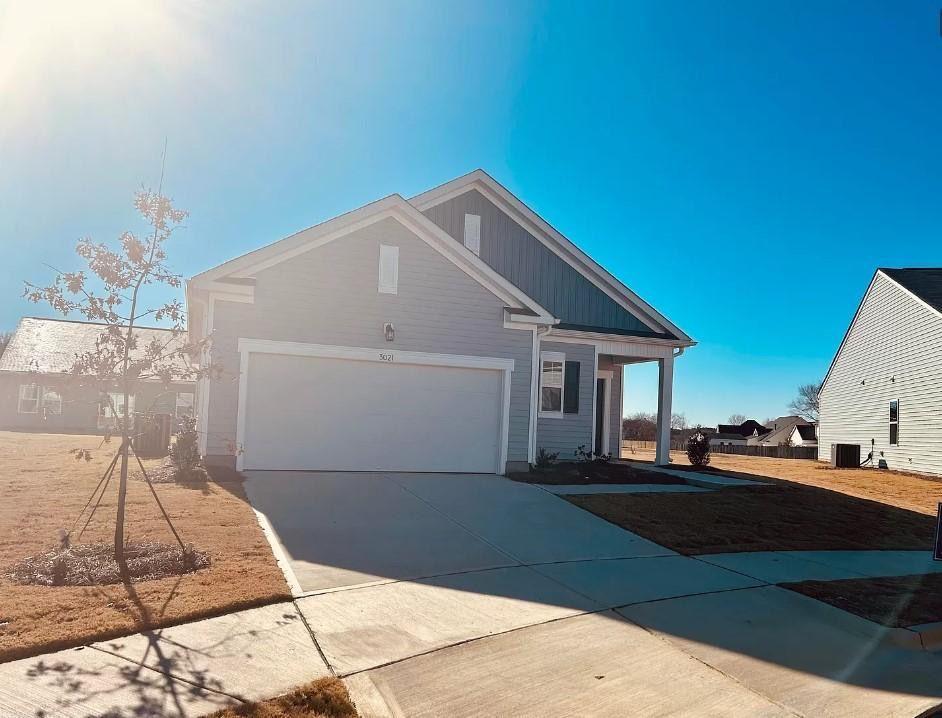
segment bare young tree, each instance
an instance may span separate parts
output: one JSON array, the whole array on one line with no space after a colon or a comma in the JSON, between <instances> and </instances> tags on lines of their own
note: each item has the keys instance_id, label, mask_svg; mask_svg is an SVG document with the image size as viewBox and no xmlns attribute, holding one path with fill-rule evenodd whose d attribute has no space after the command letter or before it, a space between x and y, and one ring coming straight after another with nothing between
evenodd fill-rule
<instances>
[{"instance_id":1,"label":"bare young tree","mask_svg":"<svg viewBox=\"0 0 942 718\"><path fill-rule=\"evenodd\" d=\"M686 430L688 427L688 423L686 417L683 413L672 413L671 420L671 429L676 430Z\"/></svg>"},{"instance_id":2,"label":"bare young tree","mask_svg":"<svg viewBox=\"0 0 942 718\"><path fill-rule=\"evenodd\" d=\"M54 269L54 280L46 287L26 282L24 296L33 303L45 302L64 317L74 313L105 325L93 349L75 357L72 374L98 385L102 400L110 407L121 444L109 470L120 460L117 512L114 539L115 558L124 575L128 574L124 553L124 533L129 456L133 417L129 409L129 399L139 382L158 379L166 385L173 381L194 380L210 371L211 367L198 368L190 360L200 352L200 346L187 346L183 340L185 316L183 303L178 298L147 308L142 307L142 289L148 285L161 284L175 289L181 287L181 278L166 265L166 242L188 215L185 211L174 208L170 199L157 192L142 189L135 196L134 205L149 227L145 236L140 237L129 231L121 234L116 250L87 238L78 241L76 252L87 264L89 271L67 272ZM141 339L140 322L146 318L170 323L171 335L167 341ZM117 407L108 392L118 390L123 397L123 405Z\"/></svg>"},{"instance_id":3,"label":"bare young tree","mask_svg":"<svg viewBox=\"0 0 942 718\"><path fill-rule=\"evenodd\" d=\"M727 423L733 425L739 425L745 422L748 418L743 414L732 414L727 418Z\"/></svg>"},{"instance_id":4,"label":"bare young tree","mask_svg":"<svg viewBox=\"0 0 942 718\"><path fill-rule=\"evenodd\" d=\"M819 393L823 384L819 383L817 384L806 384L798 386L798 396L789 404L788 409L791 413L799 416L811 422L817 422L819 417Z\"/></svg>"}]
</instances>

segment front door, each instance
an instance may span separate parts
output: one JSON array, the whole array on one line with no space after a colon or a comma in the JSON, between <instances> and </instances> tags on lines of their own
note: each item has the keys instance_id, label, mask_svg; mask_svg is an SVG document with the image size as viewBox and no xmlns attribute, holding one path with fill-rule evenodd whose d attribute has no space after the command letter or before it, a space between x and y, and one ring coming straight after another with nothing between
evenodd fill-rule
<instances>
[{"instance_id":1,"label":"front door","mask_svg":"<svg viewBox=\"0 0 942 718\"><path fill-rule=\"evenodd\" d=\"M599 377L596 381L595 421L594 451L597 455L603 453L603 446L605 406L605 388L606 380Z\"/></svg>"}]
</instances>

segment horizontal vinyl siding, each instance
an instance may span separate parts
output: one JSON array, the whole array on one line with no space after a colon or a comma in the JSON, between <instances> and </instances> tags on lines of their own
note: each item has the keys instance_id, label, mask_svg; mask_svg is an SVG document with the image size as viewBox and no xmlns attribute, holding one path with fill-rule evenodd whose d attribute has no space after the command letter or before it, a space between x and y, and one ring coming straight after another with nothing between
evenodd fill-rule
<instances>
[{"instance_id":1,"label":"horizontal vinyl siding","mask_svg":"<svg viewBox=\"0 0 942 718\"><path fill-rule=\"evenodd\" d=\"M565 343L541 342L540 352L560 352L565 354L566 361L580 361L580 373L579 412L575 414L563 414L561 418L538 417L536 443L537 453L541 447L552 453L559 453L559 459L572 459L577 446L585 444L590 450L594 443L592 434L593 418L593 410L595 349L594 345L585 345Z\"/></svg>"},{"instance_id":2,"label":"horizontal vinyl siding","mask_svg":"<svg viewBox=\"0 0 942 718\"><path fill-rule=\"evenodd\" d=\"M97 384L79 378L37 374L33 375L11 373L0 375L0 428L10 430L100 434L97 424L98 412L101 395ZM174 413L177 392L195 392L193 384L175 384L167 387L157 382L140 382L134 391L136 411L151 410L164 413ZM37 384L58 391L62 399L62 412L58 415L47 413L44 420L42 412L19 414L18 409L19 390L20 384Z\"/></svg>"},{"instance_id":3,"label":"horizontal vinyl siding","mask_svg":"<svg viewBox=\"0 0 942 718\"><path fill-rule=\"evenodd\" d=\"M618 304L568 263L559 257L475 189L428 209L424 213L457 241L463 243L465 214L481 215L480 256L485 262L566 323L626 330L652 331L649 327Z\"/></svg>"},{"instance_id":4,"label":"horizontal vinyl siding","mask_svg":"<svg viewBox=\"0 0 942 718\"><path fill-rule=\"evenodd\" d=\"M920 303L891 280L878 273L840 352L820 396L819 459L829 460L831 443L852 443L861 445L861 460L867 456L873 438L876 462L884 458L889 468L938 474L942 473L942 317ZM899 446L889 446L888 404L893 398L900 401Z\"/></svg>"},{"instance_id":5,"label":"horizontal vinyl siding","mask_svg":"<svg viewBox=\"0 0 942 718\"><path fill-rule=\"evenodd\" d=\"M231 454L235 445L239 360L237 345L239 337L407 351L510 358L515 360L511 389L508 461L527 461L532 332L503 328L503 302L395 220L387 219L260 272L255 289L255 304L215 302L213 357L224 366L224 377L214 381L211 389L207 454ZM398 294L377 293L379 243L399 246ZM384 341L383 324L389 322L395 326L395 342ZM461 407L455 406L454 421L461 422Z\"/></svg>"}]
</instances>

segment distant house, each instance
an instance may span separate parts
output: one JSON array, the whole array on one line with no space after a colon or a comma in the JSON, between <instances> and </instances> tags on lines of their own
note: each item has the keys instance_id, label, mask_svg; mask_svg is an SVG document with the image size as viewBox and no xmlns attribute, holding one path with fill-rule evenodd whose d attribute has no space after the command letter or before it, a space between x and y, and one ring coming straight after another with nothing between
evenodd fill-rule
<instances>
[{"instance_id":1,"label":"distant house","mask_svg":"<svg viewBox=\"0 0 942 718\"><path fill-rule=\"evenodd\" d=\"M754 420L750 419L738 425L730 424L719 424L715 433L710 436L710 446L729 445L750 445L755 443L759 437L768 433L768 428Z\"/></svg>"},{"instance_id":2,"label":"distant house","mask_svg":"<svg viewBox=\"0 0 942 718\"><path fill-rule=\"evenodd\" d=\"M942 268L889 269L881 268L876 270L833 360L820 391L820 417L818 431L819 460L828 460L833 443L860 444L862 461L873 451L873 465L942 475L942 306Z\"/></svg>"},{"instance_id":3,"label":"distant house","mask_svg":"<svg viewBox=\"0 0 942 718\"><path fill-rule=\"evenodd\" d=\"M817 446L816 429L814 425L801 417L792 415L779 417L768 423L768 433L759 437L756 442L759 446L778 446L782 445L793 446Z\"/></svg>"},{"instance_id":4,"label":"distant house","mask_svg":"<svg viewBox=\"0 0 942 718\"><path fill-rule=\"evenodd\" d=\"M77 356L94 349L106 325L88 322L27 317L21 319L0 360L0 425L1 429L78 433L102 433L112 428L116 420L112 404L119 414L145 410L174 414L177 418L193 412L195 386L194 382L180 382L167 386L159 381L141 381L125 409L123 395L117 386L109 391L110 401L91 380L74 375L71 371ZM143 347L156 337L163 343L185 340L182 336L175 338L169 329L141 328L138 337L139 346Z\"/></svg>"}]
</instances>

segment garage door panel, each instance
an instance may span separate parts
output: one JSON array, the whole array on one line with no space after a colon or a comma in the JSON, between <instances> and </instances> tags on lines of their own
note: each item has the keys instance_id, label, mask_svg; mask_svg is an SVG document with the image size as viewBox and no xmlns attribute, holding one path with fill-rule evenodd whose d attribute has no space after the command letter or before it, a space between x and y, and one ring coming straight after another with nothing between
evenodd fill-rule
<instances>
[{"instance_id":1,"label":"garage door panel","mask_svg":"<svg viewBox=\"0 0 942 718\"><path fill-rule=\"evenodd\" d=\"M267 469L430 471L494 472L500 448L500 422L502 403L502 374L499 370L430 366L254 353L250 355L245 402L244 468Z\"/></svg>"}]
</instances>

